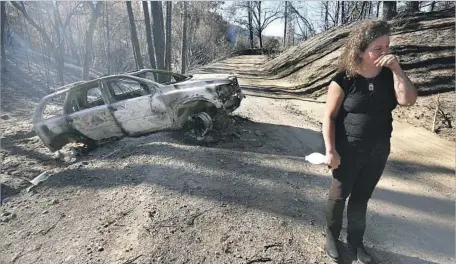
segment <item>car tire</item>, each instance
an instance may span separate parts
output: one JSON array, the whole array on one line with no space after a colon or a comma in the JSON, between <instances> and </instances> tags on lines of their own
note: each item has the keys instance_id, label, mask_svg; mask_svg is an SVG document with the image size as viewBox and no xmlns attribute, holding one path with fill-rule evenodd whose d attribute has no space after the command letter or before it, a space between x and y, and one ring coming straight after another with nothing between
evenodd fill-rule
<instances>
[{"instance_id":1,"label":"car tire","mask_svg":"<svg viewBox=\"0 0 456 264\"><path fill-rule=\"evenodd\" d=\"M199 112L199 113L188 117L188 121L186 123L184 127L184 140L189 143L200 145L207 145L213 143L212 137L209 134L213 127L213 123L212 118L207 112Z\"/></svg>"}]
</instances>

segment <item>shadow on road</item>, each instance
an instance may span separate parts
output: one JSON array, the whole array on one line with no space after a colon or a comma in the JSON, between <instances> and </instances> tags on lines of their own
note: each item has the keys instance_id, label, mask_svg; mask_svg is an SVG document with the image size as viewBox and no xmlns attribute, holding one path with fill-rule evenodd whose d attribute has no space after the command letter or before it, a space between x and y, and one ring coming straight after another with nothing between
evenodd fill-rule
<instances>
[{"instance_id":1,"label":"shadow on road","mask_svg":"<svg viewBox=\"0 0 456 264\"><path fill-rule=\"evenodd\" d=\"M370 264L393 264L397 263L418 264L438 264L438 263L421 259L417 257L408 256L383 250L370 247L366 247L366 251L372 256L373 260ZM343 242L339 244L340 258L339 264L347 264L358 263L354 253L349 247L347 243Z\"/></svg>"},{"instance_id":2,"label":"shadow on road","mask_svg":"<svg viewBox=\"0 0 456 264\"><path fill-rule=\"evenodd\" d=\"M143 138L129 145L119 141L107 147L109 152L115 148L122 148L121 152L106 158L106 163L88 167L84 166L55 175L45 185L52 188L62 188L68 186L81 186L85 188L102 189L125 185L133 186L143 184L160 186L183 194L200 197L223 203L234 204L292 218L305 225L314 225L319 231L324 222L323 210L327 191L330 185L330 177L319 166L305 164L304 156L309 153L323 150L322 138L319 132L301 128L263 123L247 122L241 128L240 138L233 138L225 142L220 142L209 147L198 147L182 144L171 131L168 136L157 139L152 135ZM419 219L406 219L399 215L391 215L377 210L373 218L378 223L389 223L393 226L408 226L412 230L435 230L447 245L439 248L422 241L401 242L402 246L424 251L434 250L436 254L449 257L454 257L454 247L450 242L454 235L452 227L440 225L436 222L426 222ZM418 210L423 214L429 214L429 207L442 209L436 209L431 217L454 217L454 203L450 201L402 192L398 192L378 187L375 192L375 198L392 205ZM375 255L403 258L406 263L429 263L413 257L403 256L374 250ZM86 161L94 160L94 157L87 157ZM429 167L429 171L440 169Z\"/></svg>"}]
</instances>

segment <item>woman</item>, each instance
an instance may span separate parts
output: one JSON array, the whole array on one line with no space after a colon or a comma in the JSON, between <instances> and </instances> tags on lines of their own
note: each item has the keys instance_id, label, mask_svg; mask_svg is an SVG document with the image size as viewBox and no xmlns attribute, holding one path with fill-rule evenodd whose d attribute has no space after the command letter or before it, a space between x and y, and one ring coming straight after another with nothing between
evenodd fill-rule
<instances>
[{"instance_id":1,"label":"woman","mask_svg":"<svg viewBox=\"0 0 456 264\"><path fill-rule=\"evenodd\" d=\"M372 260L363 247L363 237L366 225L366 216L367 204L383 172L390 150L390 140L392 129L392 110L398 105L413 105L418 95L414 86L401 68L395 56L389 53L390 29L386 21L364 21L353 29L349 36L344 50L339 61L339 71L333 78L329 86L323 124L323 134L326 150L326 160L332 171L333 178L326 205L326 252L331 258L338 259L337 242L341 231L343 214L346 199L350 195L347 208L347 241L361 263L368 263Z\"/></svg>"}]
</instances>

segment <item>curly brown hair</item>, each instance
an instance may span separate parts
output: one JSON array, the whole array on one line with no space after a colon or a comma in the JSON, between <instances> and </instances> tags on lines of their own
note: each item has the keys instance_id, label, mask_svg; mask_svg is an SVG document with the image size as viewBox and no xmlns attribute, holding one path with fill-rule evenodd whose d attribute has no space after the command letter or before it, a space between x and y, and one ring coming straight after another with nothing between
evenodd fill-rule
<instances>
[{"instance_id":1,"label":"curly brown hair","mask_svg":"<svg viewBox=\"0 0 456 264\"><path fill-rule=\"evenodd\" d=\"M391 31L390 27L386 21L382 20L366 20L355 26L349 35L343 51L339 58L338 65L338 71L346 71L348 76L351 77L355 76L359 65L361 62L361 53L365 51L369 44L377 38L384 35L389 35Z\"/></svg>"}]
</instances>

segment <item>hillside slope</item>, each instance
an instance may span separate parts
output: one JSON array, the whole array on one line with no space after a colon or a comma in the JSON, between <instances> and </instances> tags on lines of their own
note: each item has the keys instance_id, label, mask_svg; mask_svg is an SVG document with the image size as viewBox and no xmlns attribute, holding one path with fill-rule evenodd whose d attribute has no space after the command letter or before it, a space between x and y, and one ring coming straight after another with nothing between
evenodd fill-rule
<instances>
[{"instance_id":1,"label":"hillside slope","mask_svg":"<svg viewBox=\"0 0 456 264\"><path fill-rule=\"evenodd\" d=\"M397 55L403 68L417 87L421 95L454 90L455 56L455 26L454 11L434 13L391 21L392 29L391 45L392 53ZM294 83L294 87L291 92L295 94L310 94L318 96L324 93L331 77L336 70L336 61L342 52L342 48L352 27L357 23L344 27L336 28L316 36L287 51L264 65L263 70L271 75L273 79L282 78Z\"/></svg>"}]
</instances>

